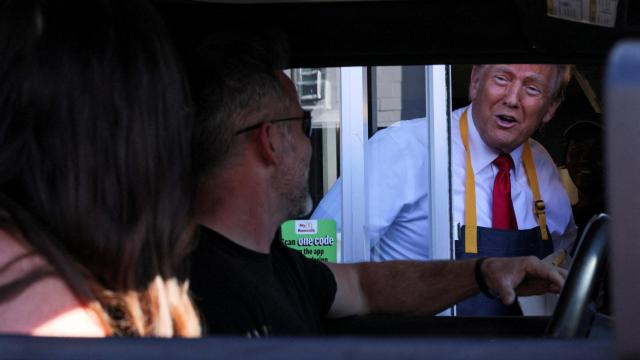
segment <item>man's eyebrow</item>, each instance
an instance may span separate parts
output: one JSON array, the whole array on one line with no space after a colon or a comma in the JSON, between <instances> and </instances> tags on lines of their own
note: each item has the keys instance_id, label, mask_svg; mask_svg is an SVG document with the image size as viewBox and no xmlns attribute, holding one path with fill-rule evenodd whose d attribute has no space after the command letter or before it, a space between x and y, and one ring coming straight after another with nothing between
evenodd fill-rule
<instances>
[{"instance_id":1,"label":"man's eyebrow","mask_svg":"<svg viewBox=\"0 0 640 360\"><path fill-rule=\"evenodd\" d=\"M499 66L495 66L492 71L494 73L500 73L500 72L504 73L513 74L514 72L512 69L506 66L501 66L497 65Z\"/></svg>"},{"instance_id":2,"label":"man's eyebrow","mask_svg":"<svg viewBox=\"0 0 640 360\"><path fill-rule=\"evenodd\" d=\"M547 84L548 82L543 75L539 73L534 72L530 74L529 73L526 77L525 75L525 80L529 80L529 79L540 83L543 84Z\"/></svg>"},{"instance_id":3,"label":"man's eyebrow","mask_svg":"<svg viewBox=\"0 0 640 360\"><path fill-rule=\"evenodd\" d=\"M532 81L545 86L549 83L542 74L536 72L532 72L525 75L523 82ZM506 73L512 75L515 73L511 68L504 66L495 66L492 73L501 73L499 72Z\"/></svg>"}]
</instances>

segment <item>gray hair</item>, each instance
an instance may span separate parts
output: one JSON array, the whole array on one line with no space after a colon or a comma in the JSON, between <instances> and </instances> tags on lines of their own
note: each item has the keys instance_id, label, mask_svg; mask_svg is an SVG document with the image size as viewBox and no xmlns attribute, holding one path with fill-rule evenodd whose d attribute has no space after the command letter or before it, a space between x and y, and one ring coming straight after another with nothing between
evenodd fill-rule
<instances>
[{"instance_id":1,"label":"gray hair","mask_svg":"<svg viewBox=\"0 0 640 360\"><path fill-rule=\"evenodd\" d=\"M191 70L192 89L197 109L194 135L193 154L195 175L201 176L224 163L230 156L236 140L234 133L238 130L249 125L250 114L255 114L274 104L286 108L289 104L284 90L277 76L277 72L283 70L287 64L289 52L287 43L280 32L268 31L260 35L249 35L236 31L216 34L206 39L198 49L195 55Z\"/></svg>"}]
</instances>

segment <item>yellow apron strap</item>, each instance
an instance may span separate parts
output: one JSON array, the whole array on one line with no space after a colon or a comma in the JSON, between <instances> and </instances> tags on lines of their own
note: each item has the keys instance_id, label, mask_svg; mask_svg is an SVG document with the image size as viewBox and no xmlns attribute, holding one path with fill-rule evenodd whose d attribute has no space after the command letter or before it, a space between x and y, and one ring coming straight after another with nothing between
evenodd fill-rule
<instances>
[{"instance_id":1,"label":"yellow apron strap","mask_svg":"<svg viewBox=\"0 0 640 360\"><path fill-rule=\"evenodd\" d=\"M477 242L477 225L476 206L475 183L474 173L472 168L468 137L468 133L467 110L465 110L460 119L460 130L463 143L465 148L466 160L465 193L465 253L478 253Z\"/></svg>"},{"instance_id":2,"label":"yellow apron strap","mask_svg":"<svg viewBox=\"0 0 640 360\"><path fill-rule=\"evenodd\" d=\"M533 159L529 143L527 140L524 144L522 158L528 181L534 197L534 212L538 221L538 224L540 228L542 240L548 240L549 238L546 221L545 204L541 198L536 168Z\"/></svg>"}]
</instances>

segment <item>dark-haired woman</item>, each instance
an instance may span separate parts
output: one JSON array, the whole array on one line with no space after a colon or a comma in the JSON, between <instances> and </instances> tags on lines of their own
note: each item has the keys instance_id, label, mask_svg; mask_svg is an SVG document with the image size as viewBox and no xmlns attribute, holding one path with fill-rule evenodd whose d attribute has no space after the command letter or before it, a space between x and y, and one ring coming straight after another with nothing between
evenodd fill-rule
<instances>
[{"instance_id":1,"label":"dark-haired woman","mask_svg":"<svg viewBox=\"0 0 640 360\"><path fill-rule=\"evenodd\" d=\"M188 110L189 97L173 50L168 41L161 20L149 4L140 0L0 0L0 332L58 336L199 336L201 327L187 292L187 283L179 278L182 260L189 247L189 223L192 193L189 154L191 123Z\"/></svg>"}]
</instances>

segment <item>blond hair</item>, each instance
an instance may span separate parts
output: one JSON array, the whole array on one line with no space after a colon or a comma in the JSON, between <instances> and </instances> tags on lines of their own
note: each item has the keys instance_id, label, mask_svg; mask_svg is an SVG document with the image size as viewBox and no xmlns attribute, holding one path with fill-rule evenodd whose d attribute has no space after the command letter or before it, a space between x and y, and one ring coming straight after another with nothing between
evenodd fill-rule
<instances>
[{"instance_id":1,"label":"blond hair","mask_svg":"<svg viewBox=\"0 0 640 360\"><path fill-rule=\"evenodd\" d=\"M564 101L564 94L565 90L571 79L572 72L574 66L570 64L547 64L554 66L556 70L552 82L552 92L550 98L556 101ZM477 69L482 72L485 67L490 64L473 64ZM468 89L471 90L471 87Z\"/></svg>"},{"instance_id":2,"label":"blond hair","mask_svg":"<svg viewBox=\"0 0 640 360\"><path fill-rule=\"evenodd\" d=\"M94 285L92 291L97 298L89 302L87 306L97 314L108 336L120 336L197 337L201 336L201 328L198 314L188 292L189 281L179 282L176 278L164 279L158 275L143 291L128 291L119 293L107 290Z\"/></svg>"}]
</instances>

